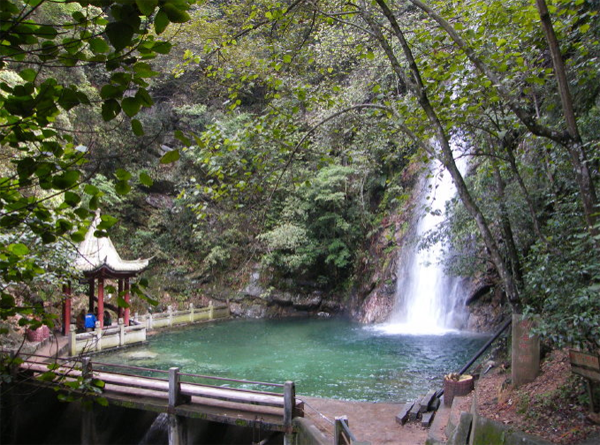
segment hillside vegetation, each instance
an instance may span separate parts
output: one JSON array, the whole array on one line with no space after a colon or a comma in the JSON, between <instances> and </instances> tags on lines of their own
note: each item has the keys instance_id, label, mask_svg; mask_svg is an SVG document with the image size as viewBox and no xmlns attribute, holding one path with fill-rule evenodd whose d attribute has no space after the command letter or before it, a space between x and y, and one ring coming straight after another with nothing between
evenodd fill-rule
<instances>
[{"instance_id":1,"label":"hillside vegetation","mask_svg":"<svg viewBox=\"0 0 600 445\"><path fill-rule=\"evenodd\" d=\"M206 299L242 299L252 278L262 292L254 298L286 300L285 293L317 296L335 309L359 307L368 294L394 277L378 273L388 268L407 225L416 177L432 158L438 159L457 185L459 197L452 204L450 221L422 242L448 237L456 254L447 266L452 273L487 279L504 294L512 310L540 317L538 331L548 343L596 349L600 346L600 318L597 191L599 153L599 25L597 0L419 1L329 2L311 1L272 2L165 0L79 0L62 3L40 0L7 0L0 10L0 145L0 270L2 319L23 316L21 324L47 322L48 308L62 299L59 290L64 280L78 281L69 256L98 209L103 213L99 236L109 234L125 258L152 257L152 269L136 288L140 308L155 299L162 306ZM470 155L469 174L461 175L453 158Z\"/></svg>"}]
</instances>

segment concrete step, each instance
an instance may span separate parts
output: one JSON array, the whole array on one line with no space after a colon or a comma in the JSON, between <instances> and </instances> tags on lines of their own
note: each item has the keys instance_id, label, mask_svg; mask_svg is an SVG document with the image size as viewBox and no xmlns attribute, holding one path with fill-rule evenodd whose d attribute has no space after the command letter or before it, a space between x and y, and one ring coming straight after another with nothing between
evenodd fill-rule
<instances>
[{"instance_id":1,"label":"concrete step","mask_svg":"<svg viewBox=\"0 0 600 445\"><path fill-rule=\"evenodd\" d=\"M467 413L471 411L473 397L473 393L462 397L455 397L451 407L446 406L445 403L441 403L429 430L428 437L426 445L439 445L448 443L448 438L452 436L456 428L460 424L461 413Z\"/></svg>"}]
</instances>

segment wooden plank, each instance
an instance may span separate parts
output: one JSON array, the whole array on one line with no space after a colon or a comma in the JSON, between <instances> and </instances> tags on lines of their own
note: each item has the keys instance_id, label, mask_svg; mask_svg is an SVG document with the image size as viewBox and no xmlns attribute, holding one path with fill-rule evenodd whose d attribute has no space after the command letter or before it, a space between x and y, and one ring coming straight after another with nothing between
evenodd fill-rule
<instances>
[{"instance_id":1,"label":"wooden plank","mask_svg":"<svg viewBox=\"0 0 600 445\"><path fill-rule=\"evenodd\" d=\"M401 425L404 425L407 421L409 417L409 413L413 406L415 402L413 401L411 402L407 402L403 407L399 414L396 417L396 422Z\"/></svg>"},{"instance_id":2,"label":"wooden plank","mask_svg":"<svg viewBox=\"0 0 600 445\"><path fill-rule=\"evenodd\" d=\"M422 414L421 426L425 427L430 427L432 422L435 415L435 411L429 411Z\"/></svg>"},{"instance_id":3,"label":"wooden plank","mask_svg":"<svg viewBox=\"0 0 600 445\"><path fill-rule=\"evenodd\" d=\"M569 350L569 355L571 364L580 367L584 367L600 372L600 358L598 355L586 353L579 351L573 350Z\"/></svg>"},{"instance_id":4,"label":"wooden plank","mask_svg":"<svg viewBox=\"0 0 600 445\"><path fill-rule=\"evenodd\" d=\"M201 386L188 383L180 383L181 387L181 394L191 396L195 396L207 398L213 398L221 400L260 405L280 407L283 408L284 404L283 396L267 395L222 388ZM121 375L117 375L101 372L96 372L93 376L107 383L120 384L125 386L142 388L146 389L161 390L168 392L169 386L167 381L148 379L141 377Z\"/></svg>"},{"instance_id":5,"label":"wooden plank","mask_svg":"<svg viewBox=\"0 0 600 445\"><path fill-rule=\"evenodd\" d=\"M580 375L591 380L600 382L600 372L581 367L572 366L572 373Z\"/></svg>"},{"instance_id":6,"label":"wooden plank","mask_svg":"<svg viewBox=\"0 0 600 445\"><path fill-rule=\"evenodd\" d=\"M212 398L250 404L279 407L284 408L284 400L283 396L267 395L237 391L229 389L221 388L204 387L190 384L182 383L181 385L183 394L208 398Z\"/></svg>"}]
</instances>

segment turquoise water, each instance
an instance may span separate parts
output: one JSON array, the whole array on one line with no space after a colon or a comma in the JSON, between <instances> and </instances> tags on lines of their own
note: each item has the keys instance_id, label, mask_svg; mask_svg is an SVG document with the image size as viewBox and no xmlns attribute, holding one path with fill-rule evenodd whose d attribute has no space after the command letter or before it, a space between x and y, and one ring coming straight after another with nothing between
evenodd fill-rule
<instances>
[{"instance_id":1,"label":"turquoise water","mask_svg":"<svg viewBox=\"0 0 600 445\"><path fill-rule=\"evenodd\" d=\"M358 401L379 401L402 402L423 394L428 390L440 388L443 375L460 369L488 338L472 334L450 333L434 336L395 334L386 334L374 328L338 319L329 320L315 319L287 319L283 320L238 320L200 325L151 337L146 345L125 350L121 352L104 354L94 360L107 363L121 364L166 370L174 366L181 367L181 372L277 383L291 380L295 382L297 394Z\"/></svg>"}]
</instances>

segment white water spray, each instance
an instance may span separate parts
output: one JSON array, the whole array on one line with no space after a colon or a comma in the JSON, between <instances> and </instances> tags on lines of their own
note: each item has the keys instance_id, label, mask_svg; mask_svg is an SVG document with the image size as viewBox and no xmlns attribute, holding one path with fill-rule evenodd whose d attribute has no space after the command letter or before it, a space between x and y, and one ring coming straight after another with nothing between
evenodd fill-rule
<instances>
[{"instance_id":1,"label":"white water spray","mask_svg":"<svg viewBox=\"0 0 600 445\"><path fill-rule=\"evenodd\" d=\"M449 253L449 248L443 236L421 249L420 242L446 221L446 204L455 197L457 192L451 177L438 160L430 163L430 172L425 183L426 192L417 210L424 212L418 219L415 235L417 241L412 249L399 260L394 310L388 323L380 326L381 330L388 333L425 334L442 334L463 327L466 321L465 294L462 277L450 276L445 273L443 260ZM455 160L461 172L466 171L467 162L464 156Z\"/></svg>"}]
</instances>

